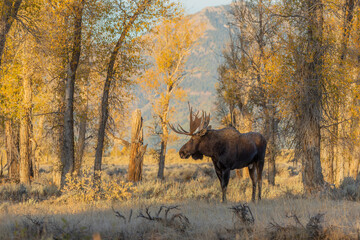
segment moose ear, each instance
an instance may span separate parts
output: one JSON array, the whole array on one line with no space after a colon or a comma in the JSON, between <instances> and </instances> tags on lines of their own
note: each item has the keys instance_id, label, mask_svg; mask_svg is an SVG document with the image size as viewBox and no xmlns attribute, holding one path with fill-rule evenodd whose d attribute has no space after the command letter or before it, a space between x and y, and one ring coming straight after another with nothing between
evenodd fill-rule
<instances>
[{"instance_id":1,"label":"moose ear","mask_svg":"<svg viewBox=\"0 0 360 240\"><path fill-rule=\"evenodd\" d=\"M204 136L207 132L208 129L206 128L204 129L203 129L199 132L199 136Z\"/></svg>"}]
</instances>

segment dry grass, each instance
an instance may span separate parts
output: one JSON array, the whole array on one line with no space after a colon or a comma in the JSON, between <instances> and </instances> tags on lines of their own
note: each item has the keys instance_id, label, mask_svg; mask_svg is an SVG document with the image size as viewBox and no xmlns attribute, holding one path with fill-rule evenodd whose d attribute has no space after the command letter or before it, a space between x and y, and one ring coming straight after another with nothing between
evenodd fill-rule
<instances>
[{"instance_id":1,"label":"dry grass","mask_svg":"<svg viewBox=\"0 0 360 240\"><path fill-rule=\"evenodd\" d=\"M281 158L278 162L277 186L268 186L266 179L266 168L264 175L263 200L257 203L251 203L251 190L249 178L239 180L233 172L228 189L228 204L220 203L221 196L219 183L209 160L180 162L174 154L171 163L168 162L165 172L166 181L154 181L157 171L156 162L149 158L145 160L143 181L135 186L136 191L132 191L131 196L122 200L108 200L86 201L64 194L59 198L58 191L48 184L50 177L50 171L45 165L40 180L31 187L15 185L0 185L0 239L201 239L359 239L360 220L359 181L347 179L339 188L333 189L330 193L308 198L303 197L300 181L299 168L288 162L288 158ZM127 166L125 159L106 158L103 177L103 182L125 181ZM248 202L248 207L238 204Z\"/></svg>"},{"instance_id":2,"label":"dry grass","mask_svg":"<svg viewBox=\"0 0 360 240\"><path fill-rule=\"evenodd\" d=\"M103 239L193 239L233 239L240 234L241 239L251 238L256 239L286 239L295 238L309 239L309 236L315 236L309 225L310 219L320 213L324 213L323 219L313 228L322 239L357 239L360 225L360 204L356 202L312 199L282 199L265 200L257 204L249 203L255 222L245 230L237 225L237 220L231 209L235 203L221 204L217 202L193 201L182 201L178 203L179 209L169 215L168 220L177 214L181 214L189 220L189 224L184 227L184 223L149 219L139 217L140 213L144 214L149 207L150 215L154 217L164 203L159 202L150 206L146 201L125 202L121 203L99 202L88 204L83 203L66 205L47 201L40 204L22 203L1 206L0 225L0 239L7 239L15 238L20 239L28 238L37 239L44 236L60 239L73 239L89 237L96 233L100 234ZM296 223L290 215L296 215L301 224ZM116 211L124 216L127 220L117 216ZM132 209L132 218L129 217Z\"/></svg>"}]
</instances>

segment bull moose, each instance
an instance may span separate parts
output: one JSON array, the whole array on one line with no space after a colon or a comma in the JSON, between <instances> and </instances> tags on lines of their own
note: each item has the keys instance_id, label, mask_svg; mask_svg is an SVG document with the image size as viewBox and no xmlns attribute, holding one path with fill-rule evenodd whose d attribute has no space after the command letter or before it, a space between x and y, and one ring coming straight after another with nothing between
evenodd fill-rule
<instances>
[{"instance_id":1,"label":"bull moose","mask_svg":"<svg viewBox=\"0 0 360 240\"><path fill-rule=\"evenodd\" d=\"M241 133L232 127L225 128L217 130L213 130L209 125L210 121L210 115L203 111L199 116L199 112L194 113L189 105L190 117L190 131L185 131L179 124L176 128L171 124L168 125L175 133L191 136L191 139L181 147L179 154L182 159L186 159L191 156L194 160L202 159L204 155L211 158L218 178L220 182L222 190L222 201L226 203L226 192L231 170L248 167L250 177L252 181L253 190L252 193L252 201L255 201L256 187L256 182L258 185L258 199L261 199L262 176L266 147L267 143L264 137L258 132ZM255 169L257 173L255 177Z\"/></svg>"}]
</instances>

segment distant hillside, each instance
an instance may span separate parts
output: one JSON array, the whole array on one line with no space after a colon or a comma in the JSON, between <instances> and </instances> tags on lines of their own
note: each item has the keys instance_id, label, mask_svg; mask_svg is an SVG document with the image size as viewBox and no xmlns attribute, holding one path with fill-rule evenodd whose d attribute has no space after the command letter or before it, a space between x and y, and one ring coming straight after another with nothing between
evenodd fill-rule
<instances>
[{"instance_id":1,"label":"distant hillside","mask_svg":"<svg viewBox=\"0 0 360 240\"><path fill-rule=\"evenodd\" d=\"M221 53L229 38L228 29L228 13L230 9L230 5L223 5L225 6L212 7L206 8L199 12L190 16L197 22L204 22L206 26L205 34L200 41L200 45L194 49L186 66L190 69L196 69L194 73L186 78L180 85L188 92L188 99L191 105L198 110L204 110L208 112L214 112L215 92L215 84L218 78L217 69L222 60ZM152 119L151 112L151 107L145 97L144 92L139 92L136 96L140 98L137 107L142 109L143 116L146 124L149 125ZM188 126L188 114L187 101L176 106L177 112L173 119L176 119L176 123L180 123L184 126ZM176 147L184 141L179 141L169 148ZM216 125L216 121L213 113L212 126Z\"/></svg>"},{"instance_id":2,"label":"distant hillside","mask_svg":"<svg viewBox=\"0 0 360 240\"><path fill-rule=\"evenodd\" d=\"M204 93L209 92L214 93L215 90L214 85L217 79L217 66L222 62L221 53L223 48L229 38L227 24L228 26L228 11L230 10L230 6L221 6L217 7L211 7L207 8L191 16L196 20L194 21L205 22L206 24L206 30L204 35L200 42L200 44L192 53L187 64L189 68L198 68L198 71L194 73L194 75L186 79L183 84L184 88L189 90L192 94L201 96L200 92Z\"/></svg>"}]
</instances>

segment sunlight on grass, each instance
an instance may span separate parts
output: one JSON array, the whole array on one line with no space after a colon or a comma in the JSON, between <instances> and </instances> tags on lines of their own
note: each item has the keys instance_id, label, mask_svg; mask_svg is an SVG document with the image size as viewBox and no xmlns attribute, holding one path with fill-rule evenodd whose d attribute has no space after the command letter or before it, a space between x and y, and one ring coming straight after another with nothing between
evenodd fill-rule
<instances>
[{"instance_id":1,"label":"sunlight on grass","mask_svg":"<svg viewBox=\"0 0 360 240\"><path fill-rule=\"evenodd\" d=\"M270 239L310 239L315 233L319 238L344 239L356 239L360 225L360 203L345 199L359 200L359 181L349 179L338 188L311 198L303 197L299 167L290 162L288 157L282 157L277 164L278 173L275 186L269 185L266 179L268 169L265 169L263 179L263 200L257 203L251 203L251 182L248 177L240 179L232 172L228 190L228 204L220 203L221 195L220 186L211 162L207 159L200 161L181 161L176 153L171 153L165 171L165 181L156 180L157 166L155 161L148 156L145 162L142 182L132 185L126 184L127 159L106 158L102 178L103 194L96 198L91 183L92 173L88 166L84 168L83 178L71 178L61 197L57 189L50 185L51 171L45 166L38 181L31 186L6 184L0 187L0 239L33 239L46 238L67 239L92 238L94 234L104 239L152 239L156 238L167 239ZM246 226L239 220L230 208L246 201L254 218L254 223Z\"/></svg>"}]
</instances>

